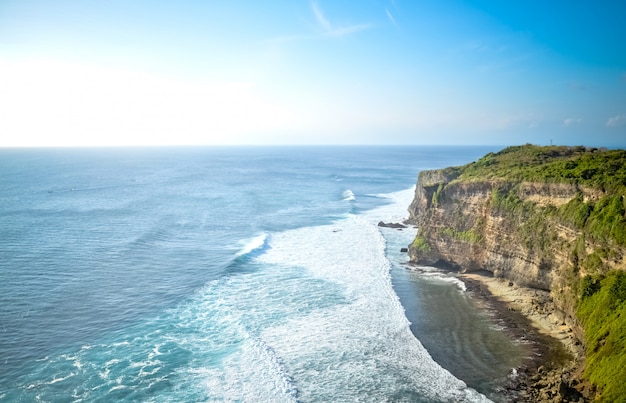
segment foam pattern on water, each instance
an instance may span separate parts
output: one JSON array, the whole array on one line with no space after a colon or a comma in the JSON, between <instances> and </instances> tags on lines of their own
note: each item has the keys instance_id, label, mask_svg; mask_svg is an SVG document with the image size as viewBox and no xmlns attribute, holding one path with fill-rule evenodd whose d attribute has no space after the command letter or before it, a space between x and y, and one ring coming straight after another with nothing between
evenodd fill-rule
<instances>
[{"instance_id":1,"label":"foam pattern on water","mask_svg":"<svg viewBox=\"0 0 626 403\"><path fill-rule=\"evenodd\" d=\"M206 401L278 402L341 401L455 401L485 402L485 397L468 387L436 363L411 332L402 307L391 285L390 264L385 255L385 240L374 223L379 217L400 215L395 199L402 200L408 192L386 196L393 202L366 217L350 215L331 224L260 235L240 242L241 250L231 262L232 274L209 282L185 303L118 333L107 334L100 343L85 346L35 362L16 388L5 393L2 398L17 401L143 401L166 402Z\"/></svg>"},{"instance_id":2,"label":"foam pattern on water","mask_svg":"<svg viewBox=\"0 0 626 403\"><path fill-rule=\"evenodd\" d=\"M361 216L368 218L370 221L375 222L382 220L396 222L403 222L408 217L408 207L412 202L415 192L415 187L416 186L392 193L390 193L371 195L381 199L386 199L390 203L365 212Z\"/></svg>"},{"instance_id":3,"label":"foam pattern on water","mask_svg":"<svg viewBox=\"0 0 626 403\"><path fill-rule=\"evenodd\" d=\"M352 201L356 199L356 198L352 190L348 189L342 193L343 200L346 201Z\"/></svg>"},{"instance_id":4,"label":"foam pattern on water","mask_svg":"<svg viewBox=\"0 0 626 403\"><path fill-rule=\"evenodd\" d=\"M241 242L242 248L236 253L236 257L244 256L258 250L262 250L262 248L266 246L268 235L267 233L263 233L255 237Z\"/></svg>"},{"instance_id":5,"label":"foam pattern on water","mask_svg":"<svg viewBox=\"0 0 626 403\"><path fill-rule=\"evenodd\" d=\"M258 271L211 282L188 303L124 332L125 337L114 337L99 344L86 346L58 356L48 357L34 364L28 375L17 389L9 392L9 398L18 401L53 401L70 397L74 401L94 401L110 399L117 401L258 401L289 402L298 400L298 389L282 358L262 336L262 330L291 316L308 315L312 310L345 303L339 288L294 270L285 270L278 272Z\"/></svg>"},{"instance_id":6,"label":"foam pattern on water","mask_svg":"<svg viewBox=\"0 0 626 403\"><path fill-rule=\"evenodd\" d=\"M430 401L481 401L485 397L472 390L434 362L411 332L402 307L392 288L389 273L389 264L384 254L385 242L374 225L366 219L353 216L332 225L304 228L278 234L272 238L271 249L258 258L262 263L279 267L296 267L324 281L340 286L348 302L314 310L309 314L290 317L283 323L263 329L262 337L280 356L295 380L301 395L307 401L351 400L384 401L410 397Z\"/></svg>"}]
</instances>

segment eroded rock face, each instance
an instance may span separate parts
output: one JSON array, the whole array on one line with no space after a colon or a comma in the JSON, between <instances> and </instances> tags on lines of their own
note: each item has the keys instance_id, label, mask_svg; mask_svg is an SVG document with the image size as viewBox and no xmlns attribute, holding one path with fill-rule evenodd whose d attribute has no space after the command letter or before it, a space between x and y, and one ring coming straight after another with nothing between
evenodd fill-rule
<instances>
[{"instance_id":1,"label":"eroded rock face","mask_svg":"<svg viewBox=\"0 0 626 403\"><path fill-rule=\"evenodd\" d=\"M595 384L592 379L599 379L622 358L623 346L609 340L622 340L618 329L605 334L589 331L598 327L605 318L620 320L611 306L596 303L595 292L619 305L622 301L621 286L612 285L607 289L609 279L623 278L626 265L626 151L575 147L544 147L528 145L508 147L497 153L490 153L467 165L420 173L414 199L409 209L410 215L409 223L418 226L416 238L409 247L409 256L414 263L452 267L463 272L486 270L510 283L540 290L547 298L523 307L522 311L531 312L537 304L560 325L572 330L568 347L574 359L568 376L559 367L537 376L537 382L525 396L531 401L543 400L560 401L592 399L597 389L602 394L622 386L619 382ZM589 379L582 378L585 354L589 354ZM589 325L586 334L576 315L577 306L582 321ZM585 310L591 306L596 309L591 315ZM567 390L572 388L578 392L570 396ZM546 382L554 371L555 381Z\"/></svg>"},{"instance_id":2,"label":"eroded rock face","mask_svg":"<svg viewBox=\"0 0 626 403\"><path fill-rule=\"evenodd\" d=\"M588 274L575 263L577 256L574 250L582 241L583 249L588 253L603 247L584 239L581 232L561 222L552 215L540 213L550 209L555 210L581 193L585 199L598 199L602 195L600 191L580 188L576 185L543 183L492 181L458 181L456 175L440 171L423 171L419 175L414 199L409 209L409 222L419 227L416 241L409 246L409 255L412 261L419 264L452 266L463 272L486 270L492 272L494 276L508 279L520 285L551 291L557 305L573 320L573 307L568 299L573 278ZM612 258L613 262L604 262L606 267L623 266L625 252L618 249ZM510 194L515 194L515 201L505 199Z\"/></svg>"}]
</instances>

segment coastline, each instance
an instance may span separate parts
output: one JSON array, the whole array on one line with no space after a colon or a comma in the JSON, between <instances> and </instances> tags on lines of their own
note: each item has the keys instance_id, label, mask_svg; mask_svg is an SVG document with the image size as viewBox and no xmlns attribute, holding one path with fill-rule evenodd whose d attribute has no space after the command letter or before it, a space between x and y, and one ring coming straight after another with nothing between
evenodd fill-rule
<instances>
[{"instance_id":1,"label":"coastline","mask_svg":"<svg viewBox=\"0 0 626 403\"><path fill-rule=\"evenodd\" d=\"M577 340L573 330L565 324L554 307L548 292L519 286L509 281L483 273L472 272L459 274L477 305L500 325L509 337L522 343L528 350L528 357L509 379L503 391L497 395L505 401L524 402L546 401L553 402L587 402L591 393L589 384L581 380L584 360L584 346Z\"/></svg>"},{"instance_id":2,"label":"coastline","mask_svg":"<svg viewBox=\"0 0 626 403\"><path fill-rule=\"evenodd\" d=\"M566 325L551 305L551 300L548 292L519 286L507 280L477 273L465 273L460 276L465 280L471 280L479 283L487 288L492 297L496 298L506 304L512 309L519 312L523 315L528 318L536 330L561 342L567 351L575 355L582 352L580 343L574 335L573 329Z\"/></svg>"}]
</instances>

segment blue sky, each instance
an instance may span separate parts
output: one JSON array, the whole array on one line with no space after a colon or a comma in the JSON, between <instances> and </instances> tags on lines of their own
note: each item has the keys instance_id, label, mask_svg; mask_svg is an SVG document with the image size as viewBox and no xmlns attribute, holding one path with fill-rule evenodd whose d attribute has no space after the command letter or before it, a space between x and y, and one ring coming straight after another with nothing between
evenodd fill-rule
<instances>
[{"instance_id":1,"label":"blue sky","mask_svg":"<svg viewBox=\"0 0 626 403\"><path fill-rule=\"evenodd\" d=\"M1 0L0 11L0 146L224 144L487 144L503 145L529 143L626 147L626 2L622 1L434 1L385 0L168 1L152 0L123 1Z\"/></svg>"}]
</instances>

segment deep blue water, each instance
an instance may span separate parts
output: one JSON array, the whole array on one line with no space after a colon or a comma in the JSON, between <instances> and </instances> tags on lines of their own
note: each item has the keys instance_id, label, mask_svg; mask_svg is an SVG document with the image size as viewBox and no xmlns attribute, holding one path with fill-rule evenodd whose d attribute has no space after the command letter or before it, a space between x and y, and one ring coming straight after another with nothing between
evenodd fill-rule
<instances>
[{"instance_id":1,"label":"deep blue water","mask_svg":"<svg viewBox=\"0 0 626 403\"><path fill-rule=\"evenodd\" d=\"M251 401L480 401L486 398L476 391L486 380L504 376L512 363L502 359L515 347L476 312L458 281L449 275L409 271L399 248L411 242L415 229L401 231L378 228L376 222L404 219L419 170L464 164L494 149L486 147L206 147L202 148L0 149L0 401ZM414 328L435 329L434 323L457 323L452 331L465 341L449 352L433 343L429 354L411 330L408 315ZM458 368L443 369L432 357L459 354L459 349L470 352ZM452 305L428 303L443 294ZM474 351L472 345L481 340L491 340ZM468 316L479 328L462 325Z\"/></svg>"}]
</instances>

